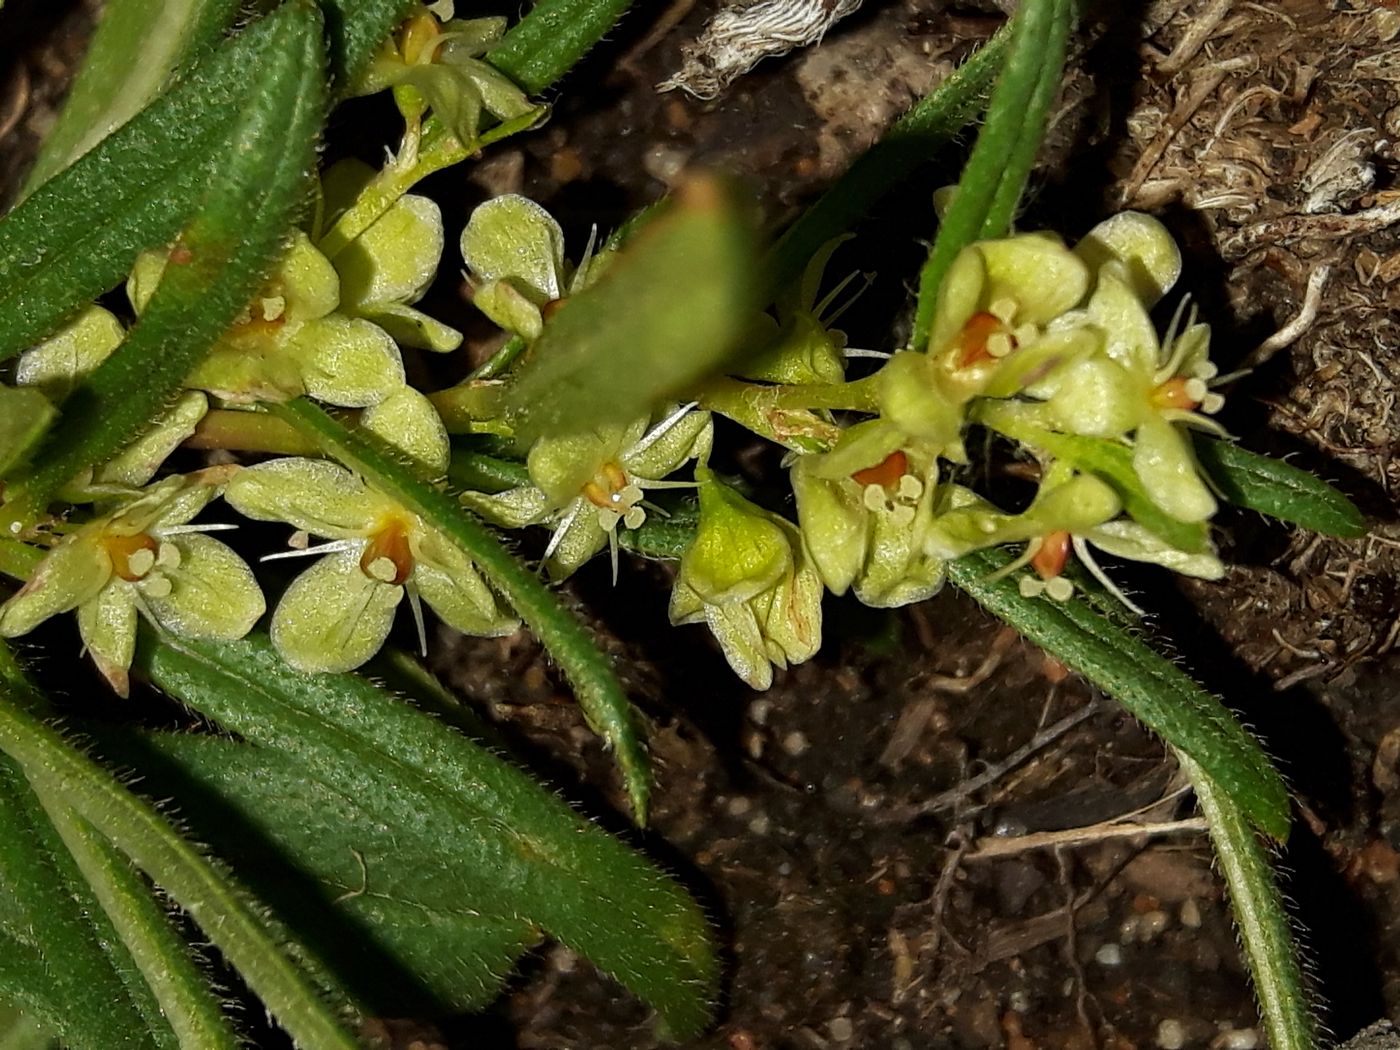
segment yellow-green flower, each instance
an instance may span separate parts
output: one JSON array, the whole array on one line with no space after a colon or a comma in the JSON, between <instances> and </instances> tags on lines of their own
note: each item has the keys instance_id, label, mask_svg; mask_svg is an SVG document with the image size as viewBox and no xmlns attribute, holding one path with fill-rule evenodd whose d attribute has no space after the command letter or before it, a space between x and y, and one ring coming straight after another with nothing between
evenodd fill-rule
<instances>
[{"instance_id":1,"label":"yellow-green flower","mask_svg":"<svg viewBox=\"0 0 1400 1050\"><path fill-rule=\"evenodd\" d=\"M243 636L264 612L264 598L248 566L227 546L202 533L219 527L187 524L215 497L230 468L213 468L196 475L168 477L116 511L91 521L63 539L45 558L25 586L0 607L0 636L13 637L25 634L49 617L76 609L81 638L100 671L120 695L127 696L129 668L135 645L138 612L174 635L229 641Z\"/></svg>"},{"instance_id":2,"label":"yellow-green flower","mask_svg":"<svg viewBox=\"0 0 1400 1050\"><path fill-rule=\"evenodd\" d=\"M288 522L306 534L327 538L330 542L272 557L325 554L289 586L272 615L271 640L291 666L308 671L344 671L360 666L380 649L390 630L399 605L407 593L421 628L420 597L450 626L469 634L494 636L511 633L518 626L480 577L471 559L437 530L345 468L323 460L288 457L242 469L229 483L225 499L244 515L259 520ZM428 400L407 386L363 414L361 425L400 449L432 473L441 474L449 457L446 431Z\"/></svg>"},{"instance_id":3,"label":"yellow-green flower","mask_svg":"<svg viewBox=\"0 0 1400 1050\"><path fill-rule=\"evenodd\" d=\"M767 689L772 683L774 666L780 669L808 660L820 647L822 580L804 550L801 534L790 523L751 504L703 468L698 468L700 518L695 539L682 558L668 610L672 624L706 623L735 673L754 689Z\"/></svg>"}]
</instances>

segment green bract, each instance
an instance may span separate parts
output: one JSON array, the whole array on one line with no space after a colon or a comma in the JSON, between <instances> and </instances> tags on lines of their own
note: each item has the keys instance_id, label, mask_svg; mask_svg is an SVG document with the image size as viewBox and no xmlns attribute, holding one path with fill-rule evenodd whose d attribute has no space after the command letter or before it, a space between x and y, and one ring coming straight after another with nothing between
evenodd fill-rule
<instances>
[{"instance_id":1,"label":"green bract","mask_svg":"<svg viewBox=\"0 0 1400 1050\"><path fill-rule=\"evenodd\" d=\"M511 633L518 626L481 579L471 560L445 536L338 464L307 458L282 458L242 470L230 481L224 498L242 514L260 520L289 522L304 533L328 538L330 543L301 549L290 554L327 554L289 586L274 612L271 627L272 642L291 665L305 671L344 671L360 666L380 649L389 633L397 607L407 592L416 610L421 596L448 625L469 634L492 636ZM439 476L447 463L447 434L428 400L405 387L365 414L362 425Z\"/></svg>"},{"instance_id":2,"label":"green bract","mask_svg":"<svg viewBox=\"0 0 1400 1050\"><path fill-rule=\"evenodd\" d=\"M732 669L754 689L767 689L772 683L774 669L807 661L820 648L822 581L803 548L801 533L788 522L751 504L703 468L698 468L700 518L694 541L683 556L668 610L672 624L705 623L711 629Z\"/></svg>"},{"instance_id":3,"label":"green bract","mask_svg":"<svg viewBox=\"0 0 1400 1050\"><path fill-rule=\"evenodd\" d=\"M248 566L226 545L201 533L208 527L187 525L216 494L232 468L212 468L195 475L168 477L115 511L89 522L60 542L43 561L24 587L0 607L0 636L13 637L27 633L47 618L76 608L82 641L102 674L122 697L128 694L128 671L135 646L138 611L172 634L194 638L230 640L242 637L265 611L262 594Z\"/></svg>"}]
</instances>

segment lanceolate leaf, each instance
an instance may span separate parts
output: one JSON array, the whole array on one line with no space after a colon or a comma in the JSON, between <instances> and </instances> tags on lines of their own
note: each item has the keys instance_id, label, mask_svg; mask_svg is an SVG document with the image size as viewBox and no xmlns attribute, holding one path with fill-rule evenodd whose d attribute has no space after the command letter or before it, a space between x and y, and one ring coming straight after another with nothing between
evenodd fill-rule
<instances>
[{"instance_id":1,"label":"lanceolate leaf","mask_svg":"<svg viewBox=\"0 0 1400 1050\"><path fill-rule=\"evenodd\" d=\"M1194 441L1197 457L1224 498L1229 502L1320 533L1346 538L1365 536L1367 524L1359 509L1343 494L1317 477L1285 462L1251 452L1233 443L1198 435Z\"/></svg>"},{"instance_id":2,"label":"lanceolate leaf","mask_svg":"<svg viewBox=\"0 0 1400 1050\"><path fill-rule=\"evenodd\" d=\"M519 954L541 938L534 924L502 907L509 895L497 893L503 871L478 871L481 832L460 823L426 827L380 805L388 769L361 772L360 790L351 795L322 767L331 762L353 766L350 756L333 757L302 745L295 752L202 736L164 734L149 741L160 758L141 761L143 790L176 799L183 822L222 856L237 860L248 885L322 958L335 960L336 977L370 1010L382 1014L437 1015L472 1011L490 1003Z\"/></svg>"},{"instance_id":3,"label":"lanceolate leaf","mask_svg":"<svg viewBox=\"0 0 1400 1050\"><path fill-rule=\"evenodd\" d=\"M159 1016L157 1007L103 912L22 776L8 759L0 758L0 960L24 960L31 964L23 972L0 965L0 994L17 998L77 1050L122 1050L129 1048L174 1047L175 1039L168 1026L152 1028L146 1019ZM132 997L133 990L146 1001L139 1005Z\"/></svg>"},{"instance_id":4,"label":"lanceolate leaf","mask_svg":"<svg viewBox=\"0 0 1400 1050\"><path fill-rule=\"evenodd\" d=\"M450 496L422 480L381 443L345 427L304 397L274 408L275 412L315 439L325 451L444 534L473 560L493 589L503 596L563 670L590 725L615 749L637 823L645 824L650 790L649 764L634 713L605 655L597 648L577 619L562 606L542 581L515 559L488 528Z\"/></svg>"},{"instance_id":5,"label":"lanceolate leaf","mask_svg":"<svg viewBox=\"0 0 1400 1050\"><path fill-rule=\"evenodd\" d=\"M416 0L321 0L320 6L325 19L330 76L336 96L343 97L351 85L364 71L377 48L414 7Z\"/></svg>"},{"instance_id":6,"label":"lanceolate leaf","mask_svg":"<svg viewBox=\"0 0 1400 1050\"><path fill-rule=\"evenodd\" d=\"M1288 793L1279 775L1256 742L1215 698L1134 634L1113 623L1080 601L1061 602L1021 596L1015 579L991 580L992 574L1011 559L1004 551L979 551L949 564L949 579L994 614L1116 699L1134 716L1197 762L1256 828L1280 842L1287 838L1290 822Z\"/></svg>"},{"instance_id":7,"label":"lanceolate leaf","mask_svg":"<svg viewBox=\"0 0 1400 1050\"><path fill-rule=\"evenodd\" d=\"M519 771L464 736L354 675L302 675L286 666L263 637L212 645L168 638L147 651L147 669L157 684L255 746L245 769L215 775L237 808L312 864L335 864L337 883L374 895L472 911L498 926L497 941L525 933L507 920L533 922L582 953L656 1008L676 1035L697 1035L708 1020L717 967L704 918L682 890L617 841L585 822ZM336 809L317 818L329 824L340 814L354 825L373 821L388 832L356 840L360 859L320 855L320 847L297 843L294 823L329 794ZM395 910L385 900L341 901L371 926L393 921ZM263 812L277 805L276 790L258 780L266 773L276 784L304 777L307 790L287 782L292 804L280 815ZM400 930L400 948L414 937ZM275 752L270 761L255 751Z\"/></svg>"},{"instance_id":8,"label":"lanceolate leaf","mask_svg":"<svg viewBox=\"0 0 1400 1050\"><path fill-rule=\"evenodd\" d=\"M695 381L714 373L734 352L760 302L754 242L739 204L719 180L707 179L690 182L678 194L673 206L635 235L609 265L598 283L565 300L516 370L516 378L506 398L508 418L524 442L545 434L577 433L604 423L626 423L651 411L664 402L684 395Z\"/></svg>"},{"instance_id":9,"label":"lanceolate leaf","mask_svg":"<svg viewBox=\"0 0 1400 1050\"><path fill-rule=\"evenodd\" d=\"M79 751L35 712L44 708L28 690L8 649L0 646L0 749L18 764L36 792L45 799L65 802L130 858L185 909L302 1050L356 1050L358 1045L296 960L305 955L248 900L246 894L169 824L153 806L138 798L96 762Z\"/></svg>"},{"instance_id":10,"label":"lanceolate leaf","mask_svg":"<svg viewBox=\"0 0 1400 1050\"><path fill-rule=\"evenodd\" d=\"M240 11L239 0L110 0L104 6L81 69L57 122L46 137L25 189L28 193L71 163L142 109L179 67L194 56L213 46Z\"/></svg>"},{"instance_id":11,"label":"lanceolate leaf","mask_svg":"<svg viewBox=\"0 0 1400 1050\"><path fill-rule=\"evenodd\" d=\"M221 170L206 189L194 218L182 232L159 287L126 340L65 403L56 434L7 494L7 509L15 521L33 520L59 489L83 469L106 460L141 432L223 331L246 306L280 251L293 217L304 201L326 103L320 20L315 7L303 0L293 0L243 35L259 44L239 120L231 137L216 151Z\"/></svg>"},{"instance_id":12,"label":"lanceolate leaf","mask_svg":"<svg viewBox=\"0 0 1400 1050\"><path fill-rule=\"evenodd\" d=\"M244 112L251 98L270 86L269 72L320 32L313 28L316 13L302 0L295 0L208 56L167 93L61 174L53 178L0 221L0 360L50 334L73 310L125 279L139 250L169 243L209 193L211 177L228 169L234 129L247 123ZM289 141L294 152L303 146Z\"/></svg>"}]
</instances>

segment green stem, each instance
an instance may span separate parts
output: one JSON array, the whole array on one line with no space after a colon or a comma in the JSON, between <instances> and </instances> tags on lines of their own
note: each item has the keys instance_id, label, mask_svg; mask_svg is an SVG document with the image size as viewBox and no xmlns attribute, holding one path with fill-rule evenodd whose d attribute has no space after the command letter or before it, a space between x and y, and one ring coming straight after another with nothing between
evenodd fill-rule
<instances>
[{"instance_id":1,"label":"green stem","mask_svg":"<svg viewBox=\"0 0 1400 1050\"><path fill-rule=\"evenodd\" d=\"M159 1004L161 1016L178 1038L180 1047L192 1050L237 1050L241 1043L231 1030L208 984L190 957L187 945L177 936L168 919L128 861L67 804L41 794L41 802L50 819Z\"/></svg>"},{"instance_id":2,"label":"green stem","mask_svg":"<svg viewBox=\"0 0 1400 1050\"><path fill-rule=\"evenodd\" d=\"M469 375L468 381L495 379L503 374L526 349L527 345L523 337L515 334L486 361Z\"/></svg>"},{"instance_id":3,"label":"green stem","mask_svg":"<svg viewBox=\"0 0 1400 1050\"><path fill-rule=\"evenodd\" d=\"M1013 22L1011 39L1002 72L988 107L986 119L921 274L911 346L920 350L927 342L941 281L956 255L972 241L1005 234L1044 134L1046 115L1062 72L1066 40L1073 17L1072 0L1024 0Z\"/></svg>"},{"instance_id":4,"label":"green stem","mask_svg":"<svg viewBox=\"0 0 1400 1050\"><path fill-rule=\"evenodd\" d=\"M298 967L269 934L267 926L238 890L191 844L175 832L156 809L127 790L113 776L67 742L54 728L32 712L40 703L30 691L15 684L24 677L8 648L0 645L0 748L19 764L41 798L61 800L75 810L165 889L190 915L299 1046L307 1050L357 1050L358 1045Z\"/></svg>"},{"instance_id":5,"label":"green stem","mask_svg":"<svg viewBox=\"0 0 1400 1050\"><path fill-rule=\"evenodd\" d=\"M1207 819L1218 862L1227 885L1234 918L1244 946L1270 1048L1274 1050L1311 1050L1316 1044L1316 1027L1286 909L1275 879L1269 857L1244 812L1193 760L1178 750L1177 757L1191 781L1201 809Z\"/></svg>"},{"instance_id":6,"label":"green stem","mask_svg":"<svg viewBox=\"0 0 1400 1050\"><path fill-rule=\"evenodd\" d=\"M560 604L545 584L514 558L489 529L448 494L420 480L411 469L396 460L391 450L342 425L312 402L303 398L273 407L273 411L318 441L325 451L455 543L476 564L493 588L505 598L564 672L590 724L615 748L637 822L645 823L650 789L649 767L631 707L606 657L589 637L583 626Z\"/></svg>"},{"instance_id":7,"label":"green stem","mask_svg":"<svg viewBox=\"0 0 1400 1050\"><path fill-rule=\"evenodd\" d=\"M458 385L428 396L450 434L490 434L507 437L511 436L513 430L504 419L503 395L505 388L499 383L470 379Z\"/></svg>"}]
</instances>

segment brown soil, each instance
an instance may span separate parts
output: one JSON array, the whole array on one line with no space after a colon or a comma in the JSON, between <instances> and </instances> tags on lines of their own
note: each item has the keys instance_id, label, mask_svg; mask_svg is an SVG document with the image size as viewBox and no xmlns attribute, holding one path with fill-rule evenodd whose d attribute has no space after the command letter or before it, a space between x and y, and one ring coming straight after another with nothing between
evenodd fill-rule
<instances>
[{"instance_id":1,"label":"brown soil","mask_svg":"<svg viewBox=\"0 0 1400 1050\"><path fill-rule=\"evenodd\" d=\"M1191 815L1174 767L1157 742L1086 686L953 593L889 616L832 602L824 651L759 695L737 684L699 628L665 628L666 567L629 563L618 588L590 569L573 586L650 719L658 776L655 822L641 843L689 885L714 915L729 966L717 1025L696 1050L822 1050L826 1048L1245 1047L1263 1044L1207 842L1190 828L1152 838L1112 838L1106 823L1129 812L1159 823ZM1178 584L1162 576L1122 574L1157 613L1160 638L1260 731L1298 791L1298 831L1281 859L1336 1036L1400 1011L1400 691L1394 688L1399 537L1393 502L1400 251L1400 190L1393 189L1400 124L1400 10L1368 0L1158 1L1123 6L1080 52L1024 224L1075 235L1122 206L1161 213L1187 249L1189 290L1212 325L1222 367L1257 366L1235 384L1222 421L1252 449L1290 456L1353 495L1377 523L1368 539L1346 543L1291 531L1243 513L1222 513L1220 540L1232 570L1223 584ZM749 177L775 220L810 200L877 132L993 29L1000 16L929 0L873 0L815 51L764 65L712 104L653 92L714 6L680 0L637 11L614 44L575 76L550 126L478 165L470 195L521 189L557 210L572 229L613 221L698 163ZM529 638L443 644L438 668L510 733L564 791L622 829L613 769ZM441 1045L597 1050L658 1046L647 1012L583 961L557 947L530 960L491 1017L443 1027ZM870 292L849 328L855 345L890 349L902 278L917 266L935 172L918 188L874 214L843 265L878 267L891 292ZM21 149L45 118L36 88L22 117L0 121L0 155ZM0 92L0 119L49 53L71 54L56 31ZM760 484L775 462L761 455L742 462ZM461 194L458 175L438 187Z\"/></svg>"}]
</instances>

